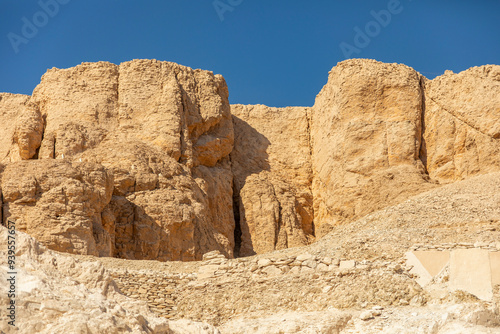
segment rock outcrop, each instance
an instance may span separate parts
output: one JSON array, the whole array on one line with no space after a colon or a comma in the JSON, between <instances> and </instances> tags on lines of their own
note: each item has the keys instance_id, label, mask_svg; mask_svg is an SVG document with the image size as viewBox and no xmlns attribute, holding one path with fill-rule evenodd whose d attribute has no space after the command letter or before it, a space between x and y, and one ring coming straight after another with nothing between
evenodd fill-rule
<instances>
[{"instance_id":1,"label":"rock outcrop","mask_svg":"<svg viewBox=\"0 0 500 334\"><path fill-rule=\"evenodd\" d=\"M312 148L314 219L319 236L324 235L334 225L360 217L388 205L400 202L410 196L426 190L432 187L426 177L424 166L419 158L422 134L423 91L421 87L421 76L414 70L404 65L386 64L370 60L350 60L338 64L330 73L328 82L319 94L312 110L311 134Z\"/></svg>"},{"instance_id":2,"label":"rock outcrop","mask_svg":"<svg viewBox=\"0 0 500 334\"><path fill-rule=\"evenodd\" d=\"M260 105L254 106L232 105L231 109L233 116L235 136L235 147L231 154L232 170L234 174L236 208L241 230L241 245L239 251L240 257L291 247L306 245L314 239L313 208L311 187L312 183L312 169L310 155L308 108L271 108Z\"/></svg>"},{"instance_id":3,"label":"rock outcrop","mask_svg":"<svg viewBox=\"0 0 500 334\"><path fill-rule=\"evenodd\" d=\"M1 126L0 137L0 163L30 159L37 155L37 150L41 143L43 131L43 120L39 111L38 106L30 102L30 97L25 95L4 93L0 93L0 122Z\"/></svg>"},{"instance_id":4,"label":"rock outcrop","mask_svg":"<svg viewBox=\"0 0 500 334\"><path fill-rule=\"evenodd\" d=\"M500 171L500 67L491 65L469 69L459 74L448 73L431 81L405 65L383 63L371 60L354 59L342 62L333 68L313 107L272 108L264 106L229 105L227 85L221 76L171 63L152 60L136 60L117 65L104 62L82 64L73 68L48 70L31 96L0 93L0 220L10 219L50 248L66 252L133 259L180 260L187 261L201 259L204 253L217 250L227 257L252 255L311 243L341 224L352 222L382 208L398 204L419 193L476 175Z\"/></svg>"},{"instance_id":5,"label":"rock outcrop","mask_svg":"<svg viewBox=\"0 0 500 334\"><path fill-rule=\"evenodd\" d=\"M135 259L188 260L200 259L203 253L216 249L232 257L234 246L234 221L232 207L232 177L228 157L233 145L233 130L227 89L224 79L207 71L195 70L172 63L146 60L135 60L118 66L105 62L87 63L65 70L51 69L43 76L32 97L6 96L2 113L16 121L11 138L17 143L20 159L16 159L13 152L0 152L5 156L11 156L11 161L32 158L36 152L39 160L9 165L3 178L4 198L4 221L8 218L18 220L28 233L44 237L40 240L51 248L70 252ZM85 199L94 191L83 175L88 175L90 179L105 179L106 189L98 204ZM88 207L79 212L89 220L81 224L69 219L76 209L63 201L63 208L48 204L56 197ZM39 222L47 215L58 221L39 223L30 220L31 211L39 213ZM68 242L61 246L50 236L63 233ZM68 195L64 193L66 178L70 184L78 189ZM38 177L46 177L52 185L38 185ZM98 168L105 168L107 177L93 175ZM77 172L72 169L71 165L92 166ZM16 192L12 185L32 182ZM55 159L53 171L45 159ZM62 194L51 195L59 187ZM33 104L33 110L23 112ZM49 228L58 224L66 227Z\"/></svg>"},{"instance_id":6,"label":"rock outcrop","mask_svg":"<svg viewBox=\"0 0 500 334\"><path fill-rule=\"evenodd\" d=\"M424 120L425 128L423 139L426 167L430 177L442 183L448 183L464 179L477 174L483 174L500 170L500 66L487 65L489 66L475 67L455 75L449 71L443 75L425 83L425 116Z\"/></svg>"},{"instance_id":7,"label":"rock outcrop","mask_svg":"<svg viewBox=\"0 0 500 334\"><path fill-rule=\"evenodd\" d=\"M108 236L101 231L103 224L101 217L101 213L111 198L113 189L113 175L102 166L90 163L71 162L64 160L51 160L33 160L16 162L7 165L3 173L2 191L4 204L3 209L5 220L10 219L15 221L19 230L27 232L41 242L48 245L55 250L81 254L108 255L112 247L111 241Z\"/></svg>"}]
</instances>

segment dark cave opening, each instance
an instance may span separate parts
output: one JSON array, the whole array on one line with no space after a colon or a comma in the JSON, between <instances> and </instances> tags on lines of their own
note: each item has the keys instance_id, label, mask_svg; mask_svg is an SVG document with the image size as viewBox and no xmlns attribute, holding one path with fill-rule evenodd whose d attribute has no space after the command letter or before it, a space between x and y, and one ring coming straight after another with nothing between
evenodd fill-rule
<instances>
[{"instance_id":1,"label":"dark cave opening","mask_svg":"<svg viewBox=\"0 0 500 334\"><path fill-rule=\"evenodd\" d=\"M240 210L239 205L240 201L239 194L234 186L233 191L233 211L235 224L234 233L234 239L235 243L234 250L234 256L235 258L240 256L241 240L242 234L240 222Z\"/></svg>"}]
</instances>

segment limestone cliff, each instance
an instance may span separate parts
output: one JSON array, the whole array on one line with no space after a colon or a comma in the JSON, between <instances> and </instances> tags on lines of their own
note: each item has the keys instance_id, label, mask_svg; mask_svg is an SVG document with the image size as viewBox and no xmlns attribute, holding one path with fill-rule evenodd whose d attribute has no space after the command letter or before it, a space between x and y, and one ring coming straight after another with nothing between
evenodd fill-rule
<instances>
[{"instance_id":1,"label":"limestone cliff","mask_svg":"<svg viewBox=\"0 0 500 334\"><path fill-rule=\"evenodd\" d=\"M312 113L311 131L312 145L312 163L314 170L313 190L315 214L315 221L319 234L323 235L330 230L332 226L369 213L388 205L403 201L410 196L429 189L432 185L427 179L424 166L419 158L422 137L423 93L421 86L421 76L414 70L404 65L382 63L371 60L350 60L338 64L330 73L328 82L317 97Z\"/></svg>"},{"instance_id":2,"label":"limestone cliff","mask_svg":"<svg viewBox=\"0 0 500 334\"><path fill-rule=\"evenodd\" d=\"M443 75L433 80L425 82L425 99L426 109L424 121L425 127L423 138L425 163L430 177L444 183L452 182L464 179L477 174L483 174L500 170L500 66L489 66L475 67L458 74L454 74L448 71Z\"/></svg>"},{"instance_id":3,"label":"limestone cliff","mask_svg":"<svg viewBox=\"0 0 500 334\"><path fill-rule=\"evenodd\" d=\"M87 63L65 70L51 69L43 76L32 97L4 96L2 104L2 116L16 120L8 129L13 142L10 151L2 149L3 161L8 164L2 180L4 221L8 218L18 220L28 233L38 236L51 248L77 253L138 259L187 260L199 259L204 252L217 249L231 257L234 249L234 221L232 209L232 179L228 156L233 146L233 132L227 88L223 78L206 71L195 70L172 63L146 60L136 60L118 65L107 63ZM39 160L12 162L33 157L36 153ZM43 128L43 139L40 145L39 130ZM94 200L93 191L102 195ZM7 134L2 142L10 142Z\"/></svg>"},{"instance_id":4,"label":"limestone cliff","mask_svg":"<svg viewBox=\"0 0 500 334\"><path fill-rule=\"evenodd\" d=\"M382 208L400 203L412 196L439 186L476 175L499 171L500 107L500 66L489 65L470 69L459 74L448 73L431 81L405 65L383 63L371 60L354 59L342 62L333 68L313 107L272 108L264 106L229 105L227 85L221 76L171 63L152 60L136 60L116 65L104 62L81 64L71 69L49 69L31 96L0 93L0 220L15 219L21 229L34 236L50 248L66 252L133 259L194 260L215 249L229 257L249 255L309 244L341 224L355 220Z\"/></svg>"},{"instance_id":5,"label":"limestone cliff","mask_svg":"<svg viewBox=\"0 0 500 334\"><path fill-rule=\"evenodd\" d=\"M254 106L232 105L231 109L233 117L235 136L235 146L230 156L231 158L236 193L235 197L241 230L241 247L238 255L243 256L296 246L306 245L314 239L313 208L311 187L312 183L312 169L310 155L308 116L309 108L270 108L262 105Z\"/></svg>"}]
</instances>

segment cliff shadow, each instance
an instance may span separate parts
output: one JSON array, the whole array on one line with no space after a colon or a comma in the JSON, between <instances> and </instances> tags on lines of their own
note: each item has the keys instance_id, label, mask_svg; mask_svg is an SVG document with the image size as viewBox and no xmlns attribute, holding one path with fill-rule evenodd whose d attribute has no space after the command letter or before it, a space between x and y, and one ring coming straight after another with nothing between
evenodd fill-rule
<instances>
[{"instance_id":1,"label":"cliff shadow","mask_svg":"<svg viewBox=\"0 0 500 334\"><path fill-rule=\"evenodd\" d=\"M161 246L161 244L169 241L169 236L165 230L154 217L148 215L142 206L132 202L124 196L113 196L109 206L113 214L115 221L113 243L114 241L113 257L126 259L143 260L173 261L178 260L192 261L194 258L179 259L175 257L176 253L169 256Z\"/></svg>"},{"instance_id":2,"label":"cliff shadow","mask_svg":"<svg viewBox=\"0 0 500 334\"><path fill-rule=\"evenodd\" d=\"M237 116L232 115L234 130L234 147L230 156L233 175L233 207L235 223L234 238L235 242L234 257L240 257L243 230L248 232L249 227L246 223L245 216L245 211L241 199L240 193L247 181L248 177L255 174L259 174L264 171L270 171L269 157L267 150L271 143L267 138L248 123ZM246 240L247 246L249 245L252 249L251 240Z\"/></svg>"}]
</instances>

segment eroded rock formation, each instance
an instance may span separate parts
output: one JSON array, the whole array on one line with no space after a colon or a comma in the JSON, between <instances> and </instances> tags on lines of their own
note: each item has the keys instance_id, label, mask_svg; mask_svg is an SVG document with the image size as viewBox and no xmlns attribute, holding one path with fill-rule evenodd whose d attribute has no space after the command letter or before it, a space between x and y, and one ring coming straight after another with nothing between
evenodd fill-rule
<instances>
[{"instance_id":1,"label":"eroded rock formation","mask_svg":"<svg viewBox=\"0 0 500 334\"><path fill-rule=\"evenodd\" d=\"M433 80L426 80L425 89L425 131L423 137L427 169L430 177L444 183L448 183L467 178L474 175L498 171L500 166L500 66L487 65L489 66L475 67L458 74L454 74L448 71L443 75Z\"/></svg>"},{"instance_id":2,"label":"eroded rock formation","mask_svg":"<svg viewBox=\"0 0 500 334\"><path fill-rule=\"evenodd\" d=\"M2 220L14 219L21 228L51 248L67 252L134 259L193 260L212 250L219 250L227 257L248 255L309 244L340 224L346 223L440 185L499 170L500 109L500 67L491 65L469 69L459 74L448 73L431 81L405 65L383 63L371 60L354 59L338 63L312 107L271 108L264 106L229 105L227 86L222 76L170 63L151 60L136 60L118 65L103 62L82 64L73 68L48 70L31 96L0 94L0 200Z\"/></svg>"},{"instance_id":3,"label":"eroded rock formation","mask_svg":"<svg viewBox=\"0 0 500 334\"><path fill-rule=\"evenodd\" d=\"M9 163L3 176L4 218L16 219L29 233L40 237L49 247L69 252L136 259L189 260L200 258L203 253L216 249L231 257L234 246L232 200L232 179L228 156L233 146L233 131L226 84L221 76L167 62L136 60L118 66L108 63L87 63L65 70L51 69L44 76L31 97L7 96L6 117L16 118L16 125L10 130L14 149L3 153L7 162L32 158L39 145L38 160ZM85 218L85 224L72 217L76 211L67 201L86 206L80 212ZM94 191L106 193L94 203L89 198ZM61 233L68 240L61 246L54 238ZM42 145L38 136L40 128L44 129ZM35 224L30 211L40 214ZM40 178L46 178L49 185L40 184ZM75 187L74 192L67 193L65 188ZM62 208L49 203L62 202ZM39 122L34 125L28 122L32 119ZM101 170L106 176L101 176L95 169ZM105 190L98 187L101 183L106 185Z\"/></svg>"},{"instance_id":4,"label":"eroded rock formation","mask_svg":"<svg viewBox=\"0 0 500 334\"><path fill-rule=\"evenodd\" d=\"M385 64L371 60L353 60L339 63L330 73L328 82L317 97L312 113L311 131L312 145L312 163L314 170L313 188L315 221L320 236L328 232L331 226L367 214L383 207L406 199L410 196L428 189L432 186L426 179L425 169L419 157L422 137L423 91L421 84L421 76L414 70L404 65L392 64Z\"/></svg>"},{"instance_id":5,"label":"eroded rock formation","mask_svg":"<svg viewBox=\"0 0 500 334\"><path fill-rule=\"evenodd\" d=\"M270 108L262 105L254 106L232 105L232 110L235 133L235 145L231 158L236 194L236 200L241 230L241 244L239 255L243 256L267 252L277 249L306 245L314 239L313 208L311 187L312 183L312 169L310 155L308 108Z\"/></svg>"}]
</instances>

